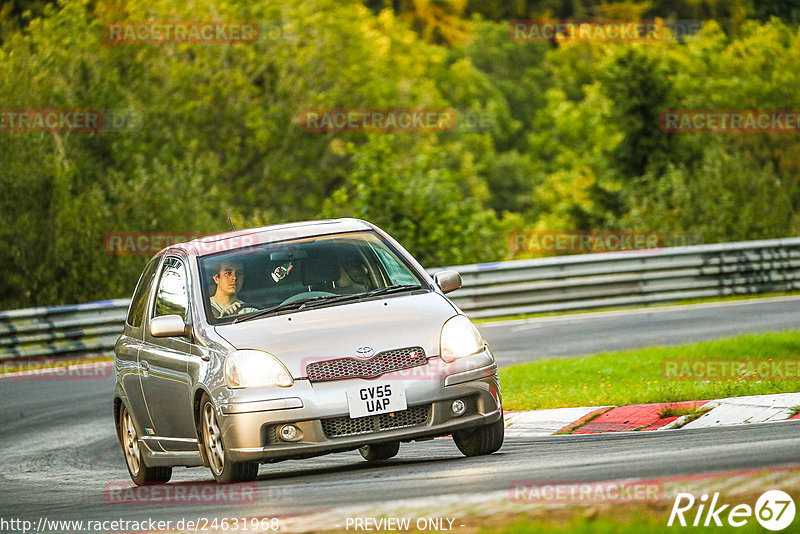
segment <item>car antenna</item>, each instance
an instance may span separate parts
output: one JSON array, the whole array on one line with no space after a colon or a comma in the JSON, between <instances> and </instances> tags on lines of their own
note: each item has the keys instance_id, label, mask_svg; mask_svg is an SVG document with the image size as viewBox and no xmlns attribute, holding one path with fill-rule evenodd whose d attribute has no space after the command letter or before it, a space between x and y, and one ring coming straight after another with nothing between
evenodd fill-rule
<instances>
[{"instance_id":1,"label":"car antenna","mask_svg":"<svg viewBox=\"0 0 800 534\"><path fill-rule=\"evenodd\" d=\"M229 224L231 228L231 231L235 231L235 228L231 220L230 216L227 211L227 208L226 211L226 215L228 219Z\"/></svg>"}]
</instances>

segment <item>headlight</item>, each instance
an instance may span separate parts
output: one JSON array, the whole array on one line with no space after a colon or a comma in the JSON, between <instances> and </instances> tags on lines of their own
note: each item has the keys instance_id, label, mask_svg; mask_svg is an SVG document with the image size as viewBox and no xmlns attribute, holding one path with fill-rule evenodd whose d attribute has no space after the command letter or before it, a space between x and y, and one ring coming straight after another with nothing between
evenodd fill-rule
<instances>
[{"instance_id":1,"label":"headlight","mask_svg":"<svg viewBox=\"0 0 800 534\"><path fill-rule=\"evenodd\" d=\"M236 350L228 355L225 362L225 375L227 384L231 388L239 388L273 386L287 387L293 385L293 379L284 365L274 355L258 350Z\"/></svg>"},{"instance_id":2,"label":"headlight","mask_svg":"<svg viewBox=\"0 0 800 534\"><path fill-rule=\"evenodd\" d=\"M465 315L456 315L447 321L443 326L440 341L440 354L442 359L446 362L450 363L457 359L476 354L484 350L484 341L481 335L477 329Z\"/></svg>"}]
</instances>

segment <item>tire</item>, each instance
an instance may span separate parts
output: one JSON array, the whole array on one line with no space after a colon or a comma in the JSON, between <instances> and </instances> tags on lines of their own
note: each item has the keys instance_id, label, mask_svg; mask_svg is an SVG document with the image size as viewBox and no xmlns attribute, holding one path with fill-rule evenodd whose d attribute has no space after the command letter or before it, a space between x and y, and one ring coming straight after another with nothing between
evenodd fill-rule
<instances>
[{"instance_id":1,"label":"tire","mask_svg":"<svg viewBox=\"0 0 800 534\"><path fill-rule=\"evenodd\" d=\"M457 431L453 433L453 438L459 450L467 457L485 455L493 453L500 449L503 443L504 437L504 420L502 416L497 422L471 429Z\"/></svg>"},{"instance_id":2,"label":"tire","mask_svg":"<svg viewBox=\"0 0 800 534\"><path fill-rule=\"evenodd\" d=\"M374 461L386 460L392 458L398 454L400 446L400 441L394 441L390 442L361 446L358 450L364 459L371 462Z\"/></svg>"},{"instance_id":3,"label":"tire","mask_svg":"<svg viewBox=\"0 0 800 534\"><path fill-rule=\"evenodd\" d=\"M257 476L260 465L256 462L237 462L231 461L225 448L220 429L218 424L214 407L208 395L203 395L201 402L200 422L201 432L200 438L204 448L204 452L215 480L219 483L231 483L253 481Z\"/></svg>"},{"instance_id":4,"label":"tire","mask_svg":"<svg viewBox=\"0 0 800 534\"><path fill-rule=\"evenodd\" d=\"M172 472L172 467L149 467L145 465L141 451L141 446L133 419L124 403L120 406L120 415L118 425L119 437L129 474L132 480L136 485L163 484L170 480Z\"/></svg>"}]
</instances>

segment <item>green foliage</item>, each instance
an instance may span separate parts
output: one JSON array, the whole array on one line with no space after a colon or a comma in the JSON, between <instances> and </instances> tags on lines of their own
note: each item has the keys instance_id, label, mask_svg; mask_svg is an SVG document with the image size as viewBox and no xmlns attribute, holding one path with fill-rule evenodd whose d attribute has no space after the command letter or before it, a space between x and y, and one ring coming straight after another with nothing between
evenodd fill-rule
<instances>
[{"instance_id":1,"label":"green foliage","mask_svg":"<svg viewBox=\"0 0 800 534\"><path fill-rule=\"evenodd\" d=\"M502 255L505 243L497 239L500 226L492 211L482 207L481 196L485 195L480 183L473 178L469 158L460 161L454 147L448 147L448 152L426 151L424 146L410 146L402 139L375 135L353 155L353 169L345 184L335 191L324 207L323 215L331 217L349 216L366 219L384 228L391 228L394 237L427 267L493 260ZM405 155L400 158L395 156L398 152Z\"/></svg>"},{"instance_id":2,"label":"green foliage","mask_svg":"<svg viewBox=\"0 0 800 534\"><path fill-rule=\"evenodd\" d=\"M277 3L212 0L188 5L161 0L143 3L130 0L6 2L0 10L0 99L3 108L79 108L131 110L139 127L117 132L17 132L0 129L0 258L8 273L0 281L0 308L78 302L128 296L147 257L109 255L102 246L109 231L211 233L227 230L227 211L238 227L350 214L372 220L403 242L427 267L509 259L505 235L514 230L638 229L671 232L696 231L709 241L780 237L800 233L800 148L794 134L669 134L658 129L659 114L666 109L800 109L800 39L792 6L783 2L613 2L420 0L398 2L317 0ZM518 43L509 39L507 18L598 17L720 18L695 35L653 44L599 43ZM263 32L258 42L233 44L110 44L103 36L107 21L230 20L258 21ZM299 120L305 110L334 108L454 109L460 120L451 132L307 131Z\"/></svg>"},{"instance_id":3,"label":"green foliage","mask_svg":"<svg viewBox=\"0 0 800 534\"><path fill-rule=\"evenodd\" d=\"M659 128L659 116L663 105L671 100L669 81L657 58L648 55L645 49L629 48L616 56L608 71L604 86L605 93L612 102L615 110L612 119L624 134L624 138L611 155L614 166L621 176L643 176L648 169L655 167L656 173L671 153L670 143L674 135L662 132Z\"/></svg>"},{"instance_id":4,"label":"green foliage","mask_svg":"<svg viewBox=\"0 0 800 534\"><path fill-rule=\"evenodd\" d=\"M388 11L375 17L357 4L322 0L277 8L212 2L188 11L168 1L88 4L71 0L31 23L27 31L15 33L0 50L0 70L10 75L0 82L0 100L8 108L130 108L141 114L141 129L121 132L0 132L0 183L4 188L2 229L10 275L0 282L0 302L7 308L128 296L146 258L110 256L103 248L105 234L115 231L217 232L227 230L226 206L237 225L248 226L319 217L330 193L350 183L354 168L359 169L359 146L370 145L367 134L356 132L321 133L302 130L297 118L304 110L326 108L450 108L448 101L438 94L436 76L462 77L466 88L479 72L465 63L452 76L443 50L423 43ZM114 45L104 42L103 27L107 20L256 20L273 30L257 43L231 45ZM476 250L493 257L498 250L482 246L460 250L458 241L437 249L433 244L443 231L428 222L426 229L437 231L423 239L419 232L420 259L429 265L470 260ZM418 179L445 180L446 195L461 194L451 185L462 178L481 187L473 159L462 145L452 142L447 149L450 160L468 165L457 178L431 164L419 171ZM476 235L498 230L496 217L483 206L485 195L458 206L459 212L482 219L486 228ZM438 201L438 183L432 191L412 190L407 195L408 208L417 211ZM435 153L441 141L435 135L421 137L414 151ZM488 102L489 81L471 96ZM490 134L486 132L474 141L483 151Z\"/></svg>"}]
</instances>

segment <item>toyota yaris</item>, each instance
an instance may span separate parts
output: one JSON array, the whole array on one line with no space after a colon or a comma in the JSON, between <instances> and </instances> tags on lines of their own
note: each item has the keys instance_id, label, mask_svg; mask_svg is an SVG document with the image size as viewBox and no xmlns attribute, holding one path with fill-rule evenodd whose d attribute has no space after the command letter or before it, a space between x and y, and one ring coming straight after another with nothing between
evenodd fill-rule
<instances>
[{"instance_id":1,"label":"toyota yaris","mask_svg":"<svg viewBox=\"0 0 800 534\"><path fill-rule=\"evenodd\" d=\"M468 456L488 454L500 449L504 437L500 388L495 360L486 342L471 321L444 295L462 286L456 271L440 271L432 279L405 249L382 230L362 220L342 219L277 225L211 236L164 249L147 263L132 298L123 332L115 346L114 421L130 475L136 484L167 482L174 466L208 466L218 482L254 480L260 464L357 449L367 461L385 460L397 455L400 443L451 435L461 452Z\"/></svg>"}]
</instances>

